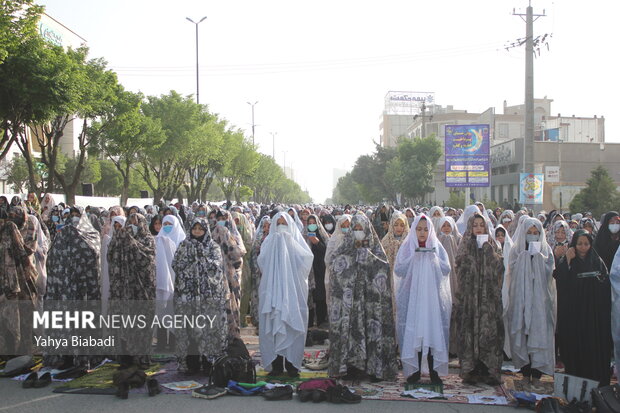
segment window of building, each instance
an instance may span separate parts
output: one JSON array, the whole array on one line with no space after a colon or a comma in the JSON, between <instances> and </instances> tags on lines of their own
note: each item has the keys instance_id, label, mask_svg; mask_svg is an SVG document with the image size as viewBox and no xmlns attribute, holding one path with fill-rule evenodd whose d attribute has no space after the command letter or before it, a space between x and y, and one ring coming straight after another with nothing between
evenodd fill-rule
<instances>
[{"instance_id":1,"label":"window of building","mask_svg":"<svg viewBox=\"0 0 620 413\"><path fill-rule=\"evenodd\" d=\"M509 125L506 123L499 123L498 126L497 130L498 136L501 139L507 139L509 136Z\"/></svg>"}]
</instances>

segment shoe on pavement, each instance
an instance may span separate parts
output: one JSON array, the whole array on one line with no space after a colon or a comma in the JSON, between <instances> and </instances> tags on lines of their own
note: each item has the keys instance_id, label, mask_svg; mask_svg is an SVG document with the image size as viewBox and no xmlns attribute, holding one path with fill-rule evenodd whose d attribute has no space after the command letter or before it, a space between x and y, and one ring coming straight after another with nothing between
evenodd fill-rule
<instances>
[{"instance_id":1,"label":"shoe on pavement","mask_svg":"<svg viewBox=\"0 0 620 413\"><path fill-rule=\"evenodd\" d=\"M204 386L199 388L192 391L192 397L199 398L207 399L211 400L222 396L226 394L227 392L225 388L220 387L213 385Z\"/></svg>"}]
</instances>

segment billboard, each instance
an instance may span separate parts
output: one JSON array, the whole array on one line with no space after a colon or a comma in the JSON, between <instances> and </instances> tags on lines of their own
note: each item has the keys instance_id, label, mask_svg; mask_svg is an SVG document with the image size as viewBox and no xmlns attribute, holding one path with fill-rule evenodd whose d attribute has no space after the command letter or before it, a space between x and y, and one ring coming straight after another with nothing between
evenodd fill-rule
<instances>
[{"instance_id":1,"label":"billboard","mask_svg":"<svg viewBox=\"0 0 620 413\"><path fill-rule=\"evenodd\" d=\"M445 187L488 187L490 183L490 138L489 134L490 128L488 124L477 124L473 125L445 125Z\"/></svg>"},{"instance_id":2,"label":"billboard","mask_svg":"<svg viewBox=\"0 0 620 413\"><path fill-rule=\"evenodd\" d=\"M522 204L543 204L544 174L534 174L520 173L519 188L520 195L519 202Z\"/></svg>"}]
</instances>

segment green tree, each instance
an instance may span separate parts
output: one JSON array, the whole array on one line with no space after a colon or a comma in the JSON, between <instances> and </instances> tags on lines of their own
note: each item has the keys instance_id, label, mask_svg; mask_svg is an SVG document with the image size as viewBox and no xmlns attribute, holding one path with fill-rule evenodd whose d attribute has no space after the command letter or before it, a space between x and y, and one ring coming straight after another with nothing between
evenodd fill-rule
<instances>
[{"instance_id":1,"label":"green tree","mask_svg":"<svg viewBox=\"0 0 620 413\"><path fill-rule=\"evenodd\" d=\"M93 124L89 132L93 137L95 149L108 158L117 169L122 179L121 192L121 205L126 205L129 194L131 171L139 162L139 156L147 149L153 150L159 148L165 140L165 135L161 128L160 121L146 116L141 110L143 98L142 94L129 92L118 88L117 93L117 98L111 111L103 116L100 120Z\"/></svg>"},{"instance_id":2,"label":"green tree","mask_svg":"<svg viewBox=\"0 0 620 413\"><path fill-rule=\"evenodd\" d=\"M91 183L95 185L101 180L101 170L99 160L93 157L89 157L85 159L81 176L81 183ZM63 175L64 179L68 181L73 178L73 175L79 161L77 158L68 158L61 171ZM79 190L78 192L76 187L76 192L82 193L82 189L80 184Z\"/></svg>"},{"instance_id":3,"label":"green tree","mask_svg":"<svg viewBox=\"0 0 620 413\"><path fill-rule=\"evenodd\" d=\"M249 183L258 166L259 158L258 154L252 144L247 141L241 131L228 130L224 135L223 156L224 164L221 172L217 175L218 183L229 203L234 195L236 201L240 201L238 189L247 182Z\"/></svg>"},{"instance_id":4,"label":"green tree","mask_svg":"<svg viewBox=\"0 0 620 413\"><path fill-rule=\"evenodd\" d=\"M371 155L364 155L359 157L351 173L353 180L359 185L358 188L361 195L361 200L370 203L380 202L385 198L396 200L396 192L392 176L386 174L389 164L398 154L396 148L385 148L376 144L375 152Z\"/></svg>"},{"instance_id":5,"label":"green tree","mask_svg":"<svg viewBox=\"0 0 620 413\"><path fill-rule=\"evenodd\" d=\"M446 202L447 206L454 208L460 209L464 209L465 207L465 195L463 191L450 191L450 195L448 201Z\"/></svg>"},{"instance_id":6,"label":"green tree","mask_svg":"<svg viewBox=\"0 0 620 413\"><path fill-rule=\"evenodd\" d=\"M184 185L189 202L206 200L205 196L214 179L215 175L223 168L224 162L223 156L224 134L226 125L225 121L219 120L217 115L204 111L202 123L194 130L188 143L184 148L184 161L186 162L187 174L186 181Z\"/></svg>"},{"instance_id":7,"label":"green tree","mask_svg":"<svg viewBox=\"0 0 620 413\"><path fill-rule=\"evenodd\" d=\"M361 201L365 201L360 191L359 186L355 181L351 173L347 173L347 174L339 179L336 188L334 189L332 197L334 202L337 204L356 204Z\"/></svg>"},{"instance_id":8,"label":"green tree","mask_svg":"<svg viewBox=\"0 0 620 413\"><path fill-rule=\"evenodd\" d=\"M405 198L407 198L411 204L421 203L426 194L433 192L433 178L435 168L442 154L441 147L441 143L432 135L425 138L400 139L397 148L397 158L388 165L388 174L389 180Z\"/></svg>"},{"instance_id":9,"label":"green tree","mask_svg":"<svg viewBox=\"0 0 620 413\"><path fill-rule=\"evenodd\" d=\"M0 159L5 156L11 143L16 142L29 168L29 189L36 192L36 180L35 161L32 157L32 141L28 135L28 128L36 138L42 151L42 162L49 166L49 157L45 150L59 142L70 115L76 108L75 104L78 97L78 88L75 82L74 75L77 67L74 60L60 47L50 45L38 37L26 39L15 46L0 66L0 127L3 131L3 142L7 142L0 154ZM49 174L47 188L54 188L55 174ZM47 136L39 125L45 125L46 129L54 129Z\"/></svg>"},{"instance_id":10,"label":"green tree","mask_svg":"<svg viewBox=\"0 0 620 413\"><path fill-rule=\"evenodd\" d=\"M281 167L277 164L271 156L259 154L258 166L254 175L251 181L254 189L254 201L262 203L268 203L276 200L274 191L276 183L285 178L285 174Z\"/></svg>"},{"instance_id":11,"label":"green tree","mask_svg":"<svg viewBox=\"0 0 620 413\"><path fill-rule=\"evenodd\" d=\"M96 196L119 196L122 189L122 176L112 161L108 159L103 159L99 161L101 179L94 185Z\"/></svg>"},{"instance_id":12,"label":"green tree","mask_svg":"<svg viewBox=\"0 0 620 413\"><path fill-rule=\"evenodd\" d=\"M20 43L37 36L37 25L40 15L43 11L43 7L34 4L33 0L0 0L0 64L2 64L9 54L13 53Z\"/></svg>"},{"instance_id":13,"label":"green tree","mask_svg":"<svg viewBox=\"0 0 620 413\"><path fill-rule=\"evenodd\" d=\"M15 70L15 62L23 52L24 46L30 44L32 40L40 40L37 33L36 27L39 17L43 10L42 6L35 6L31 0L0 0L0 133L0 160L4 159L9 149L18 137L18 132L22 130L24 123L30 119L31 111L21 105L22 101L13 102L11 98L20 97L19 92L27 92L20 84L19 77L14 78L21 73ZM13 57L13 64L4 65L9 56Z\"/></svg>"},{"instance_id":14,"label":"green tree","mask_svg":"<svg viewBox=\"0 0 620 413\"><path fill-rule=\"evenodd\" d=\"M206 120L201 106L195 103L191 97L184 97L172 90L168 95L163 95L159 97L150 96L142 108L145 115L151 118L159 120L164 133L165 139L161 146L144 150L141 157L141 165L138 169L144 180L153 193L153 203L159 203L162 198L169 200L177 196L178 191L184 183L187 172L186 148L192 144L192 140L198 135L196 131ZM209 148L202 148L205 152Z\"/></svg>"},{"instance_id":15,"label":"green tree","mask_svg":"<svg viewBox=\"0 0 620 413\"><path fill-rule=\"evenodd\" d=\"M7 178L7 183L12 186L14 191L17 193L21 193L27 190L29 181L28 166L25 160L22 156L16 155L14 158L4 164L3 173Z\"/></svg>"},{"instance_id":16,"label":"green tree","mask_svg":"<svg viewBox=\"0 0 620 413\"><path fill-rule=\"evenodd\" d=\"M601 165L591 171L591 177L586 181L587 186L580 191L573 199L570 204L570 208L572 212L581 212L588 211L592 212L595 217L600 217L602 214L612 210L618 205L617 201L620 196L613 181L606 168Z\"/></svg>"},{"instance_id":17,"label":"green tree","mask_svg":"<svg viewBox=\"0 0 620 413\"><path fill-rule=\"evenodd\" d=\"M81 183L91 139L87 132L89 122L104 115L111 109L118 83L114 73L106 69L106 62L100 58L87 61L88 48L70 49L65 52L63 48L45 43L40 39L33 39L22 45L22 53L16 56L10 55L0 69L6 69L0 76L13 76L5 90L0 93L18 101L18 105L12 110L7 111L13 118L10 122L16 137L16 143L29 166L30 186L35 187L35 161L32 156L33 143L26 133L26 127L29 126L41 153L41 162L45 164L49 172L46 191L50 191L58 181L64 192L68 204L74 204L76 191ZM58 161L61 151L61 141L66 125L73 119L81 121L77 138L77 147L70 156L76 158L75 167L68 173L60 168ZM21 91L24 95L14 96Z\"/></svg>"}]
</instances>

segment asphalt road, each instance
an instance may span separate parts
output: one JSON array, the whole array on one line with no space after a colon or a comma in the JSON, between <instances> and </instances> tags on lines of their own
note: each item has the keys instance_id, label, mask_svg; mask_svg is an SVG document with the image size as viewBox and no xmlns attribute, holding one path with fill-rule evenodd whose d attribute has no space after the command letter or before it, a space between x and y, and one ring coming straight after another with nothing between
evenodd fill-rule
<instances>
[{"instance_id":1,"label":"asphalt road","mask_svg":"<svg viewBox=\"0 0 620 413\"><path fill-rule=\"evenodd\" d=\"M130 394L128 400L123 400L107 395L77 395L51 393L55 383L44 389L22 389L20 382L4 378L0 382L0 412L41 413L61 412L66 413L78 412L97 413L111 412L116 413L177 412L216 411L220 413L236 413L249 411L256 412L289 413L294 409L295 413L315 413L324 411L339 412L372 413L382 411L393 413L400 412L420 412L431 413L448 412L479 413L506 412L515 408L511 407L468 405L450 403L437 403L406 401L380 401L364 400L358 405L337 405L324 402L319 404L301 403L295 398L290 401L266 401L260 396L248 397L226 396L213 400L196 399L188 395L173 395L161 394L155 397L149 397L145 394Z\"/></svg>"}]
</instances>

